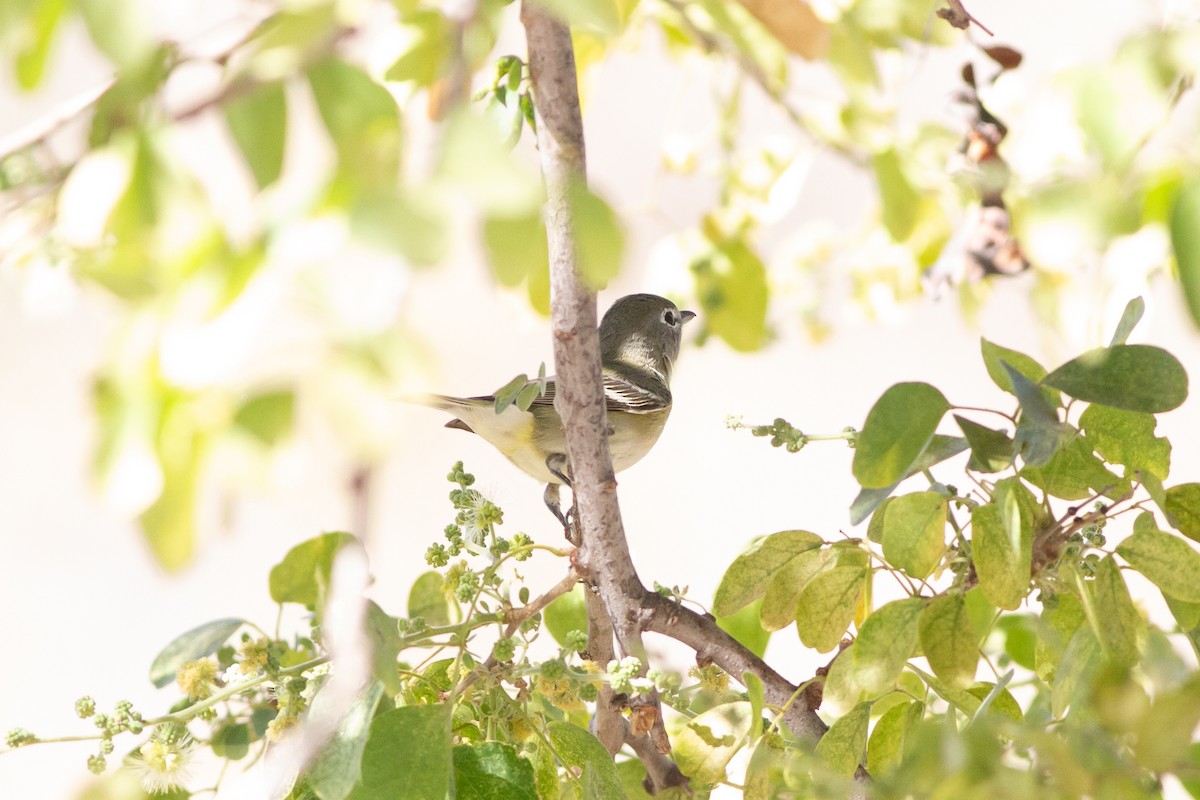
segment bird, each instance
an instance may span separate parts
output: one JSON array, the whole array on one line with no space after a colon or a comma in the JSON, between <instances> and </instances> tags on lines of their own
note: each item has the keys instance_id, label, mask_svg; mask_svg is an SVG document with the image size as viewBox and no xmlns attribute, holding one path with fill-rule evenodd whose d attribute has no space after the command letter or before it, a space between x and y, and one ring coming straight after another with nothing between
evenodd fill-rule
<instances>
[{"instance_id":1,"label":"bird","mask_svg":"<svg viewBox=\"0 0 1200 800\"><path fill-rule=\"evenodd\" d=\"M669 380L681 346L683 326L697 315L692 311L680 310L673 302L657 295L640 293L621 297L613 303L600 322L599 333L602 374L609 430L609 445L614 471L619 472L640 461L657 442L673 406ZM543 500L565 529L570 526L559 505L559 486L571 487L570 470L561 420L554 406L555 377L548 377L526 411L511 402L497 414L496 394L461 398L442 394L406 395L403 401L434 408L454 416L445 426L477 434L503 454L515 466L546 485Z\"/></svg>"}]
</instances>

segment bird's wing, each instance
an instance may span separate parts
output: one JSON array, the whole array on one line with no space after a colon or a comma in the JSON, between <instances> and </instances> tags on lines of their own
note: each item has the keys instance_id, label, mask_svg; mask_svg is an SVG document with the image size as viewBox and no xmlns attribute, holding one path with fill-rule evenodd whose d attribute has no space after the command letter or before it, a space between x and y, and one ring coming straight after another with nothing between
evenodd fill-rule
<instances>
[{"instance_id":1,"label":"bird's wing","mask_svg":"<svg viewBox=\"0 0 1200 800\"><path fill-rule=\"evenodd\" d=\"M606 406L609 411L620 411L639 414L651 413L669 407L671 403L671 394L663 387L647 388L614 375L606 371L603 377L603 384L606 400ZM555 379L547 378L545 391L536 398L530 406L552 406L555 398Z\"/></svg>"}]
</instances>

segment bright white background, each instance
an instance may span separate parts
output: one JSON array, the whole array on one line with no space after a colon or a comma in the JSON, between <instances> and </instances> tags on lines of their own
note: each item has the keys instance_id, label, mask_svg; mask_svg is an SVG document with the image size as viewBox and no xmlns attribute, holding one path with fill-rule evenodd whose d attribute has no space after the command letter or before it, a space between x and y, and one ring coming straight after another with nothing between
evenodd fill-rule
<instances>
[{"instance_id":1,"label":"bright white background","mask_svg":"<svg viewBox=\"0 0 1200 800\"><path fill-rule=\"evenodd\" d=\"M71 711L75 697L90 693L104 710L126 697L148 716L163 711L175 694L152 690L144 674L160 646L192 625L224 616L247 616L267 628L276 616L266 590L266 571L289 547L317 532L350 526L346 463L325 436L303 425L272 477L237 501L226 525L215 502L205 509L196 563L179 575L164 575L152 561L134 525L100 503L90 479L90 459L96 431L89 390L116 319L113 301L90 287L47 310L28 274L0 270L0 692L0 730L20 726L48 736L89 730ZM978 356L980 335L1054 364L1106 338L1127 296L1112 286L1139 281L1079 275L1074 323L1066 338L1044 332L1028 308L1029 275L1002 284L974 327L964 321L953 300L924 300L889 314L886 323L838 317L833 338L815 345L787 318L777 318L782 338L757 355L736 355L715 340L701 349L686 344L673 383L677 409L653 453L620 477L622 509L636 563L645 581L690 586L689 596L707 604L724 568L753 535L802 527L832 538L849 531L846 510L856 490L849 476L851 451L838 443L814 445L793 456L724 426L729 414L760 423L782 415L809 433L830 433L861 424L872 401L899 380L932 381L956 404L1007 403L987 378ZM713 200L711 181L657 175L662 134L711 130L705 72L667 62L652 52L619 54L592 76L586 124L592 177L630 222L632 249L619 283L601 297L601 308L627 291L686 292L687 276L661 263L647 268L656 239L688 223ZM447 467L461 457L507 514L505 527L553 543L559 534L541 503L541 488L472 436L442 428L437 412L396 404L387 460L376 475L370 553L376 583L371 594L388 610L402 614L410 580L425 569L422 554L449 520ZM400 300L404 320L430 333L430 370L412 386L463 394L485 392L551 358L547 324L526 310L522 299L495 288L469 239L444 269L412 275ZM1086 53L1103 53L1136 21L1162 12L1156 2L980 2L970 10L1028 57L1020 75L1031 94L1042 71ZM69 799L86 781L91 744L34 747L0 758L0 797ZM7 72L0 79L0 136L102 80L108 71L77 30L60 45L47 91L33 98L18 95ZM853 225L870 197L866 181L839 163L817 158L805 180L796 219ZM1149 288L1147 316L1133 338L1169 347L1200 381L1200 338L1186 320L1176 284L1160 278ZM1159 432L1177 442L1171 482L1200 481L1200 400L1194 397L1181 409L1163 416ZM904 96L925 109L945 108L963 52L926 56ZM792 680L804 680L825 658L803 651L787 629L773 639L767 659ZM177 3L163 24L189 30L191 18L218 21L232 3ZM535 561L527 571L534 590L557 579L561 565ZM644 214L652 184L662 214ZM792 135L769 114L762 125Z\"/></svg>"}]
</instances>

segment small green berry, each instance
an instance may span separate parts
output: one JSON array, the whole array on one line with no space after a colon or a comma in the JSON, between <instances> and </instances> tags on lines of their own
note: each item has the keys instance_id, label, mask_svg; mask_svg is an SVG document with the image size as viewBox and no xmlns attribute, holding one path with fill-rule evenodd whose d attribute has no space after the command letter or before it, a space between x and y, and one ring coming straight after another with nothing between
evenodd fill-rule
<instances>
[{"instance_id":1,"label":"small green berry","mask_svg":"<svg viewBox=\"0 0 1200 800\"><path fill-rule=\"evenodd\" d=\"M89 696L85 696L78 699L75 704L75 712L80 719L87 719L95 713L95 701Z\"/></svg>"},{"instance_id":2,"label":"small green berry","mask_svg":"<svg viewBox=\"0 0 1200 800\"><path fill-rule=\"evenodd\" d=\"M102 755L89 756L87 760L87 768L94 774L99 775L103 773L107 767L106 758Z\"/></svg>"}]
</instances>

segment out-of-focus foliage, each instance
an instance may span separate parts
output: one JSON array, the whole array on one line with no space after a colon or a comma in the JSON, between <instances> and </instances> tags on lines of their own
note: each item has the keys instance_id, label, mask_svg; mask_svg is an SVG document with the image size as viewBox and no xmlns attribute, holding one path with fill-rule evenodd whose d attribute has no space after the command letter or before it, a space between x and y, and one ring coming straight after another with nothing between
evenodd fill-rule
<instances>
[{"instance_id":1,"label":"out-of-focus foliage","mask_svg":"<svg viewBox=\"0 0 1200 800\"><path fill-rule=\"evenodd\" d=\"M157 557L169 568L186 563L195 545L195 503L210 487L213 461L257 461L285 441L294 414L317 408L356 462L369 464L386 451L390 427L381 404L403 377L414 340L402 321L409 271L446 260L464 229L476 228L499 284L525 290L534 308L548 312L547 256L541 232L541 192L530 144L536 102L521 54L497 51L498 32L515 22L518 4L489 0L447 8L418 0L246 3L240 35L213 45L164 38L141 0L15 0L0 7L0 38L19 86L33 92L45 84L66 29L82 27L113 68L111 82L58 115L6 139L0 153L0 257L7 268L101 288L119 302L123 319L95 392L104 427L96 461L99 484L114 506L139 517ZM1082 282L1137 289L1156 271L1173 270L1194 313L1200 308L1200 255L1193 115L1183 114L1200 52L1200 25L1176 17L1135 32L1103 63L1074 65L1023 104L1009 98L1021 75L1019 48L966 46L984 35L955 30L936 15L940 0L855 0L833 4L660 0L544 1L572 23L582 75L614 49L661 42L672 59L703 62L714 79L715 143L690 133L664 143L664 170L715 177L718 189L712 206L658 250L691 274L703 329L737 350L758 349L773 338L773 319L798 317L817 337L830 328L847 301L868 314L885 314L923 289L958 284L970 308L986 293L981 275L1033 268L1032 294L1051 321ZM972 61L959 98L972 120L951 126L942 112L915 125L900 123L900 76L929 49L952 46ZM833 152L873 181L879 200L848 233L830 236L820 222L796 224L796 203L829 190L806 180L817 151ZM581 261L592 284L603 285L622 268L625 237L620 210L582 186L573 195ZM282 318L304 323L308 356L299 360L255 358L285 346L267 335ZM788 120L795 135L762 137L744 124L750 103L765 100ZM206 94L182 94L175 79L200 64L211 72Z\"/></svg>"}]
</instances>

